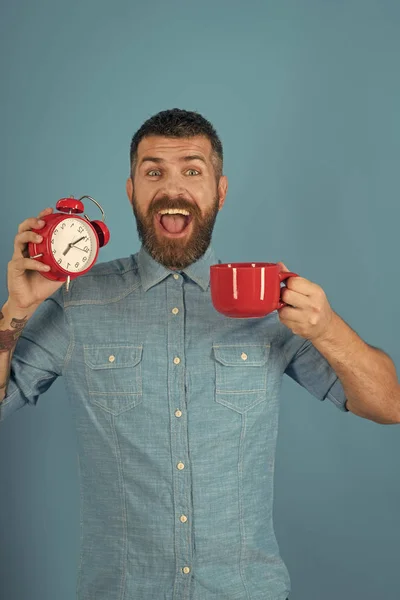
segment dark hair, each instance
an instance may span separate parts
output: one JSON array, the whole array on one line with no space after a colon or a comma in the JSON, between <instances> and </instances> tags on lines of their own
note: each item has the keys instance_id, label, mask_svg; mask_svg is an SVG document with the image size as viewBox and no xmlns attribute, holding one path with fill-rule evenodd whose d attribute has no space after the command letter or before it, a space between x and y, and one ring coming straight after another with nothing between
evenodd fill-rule
<instances>
[{"instance_id":1,"label":"dark hair","mask_svg":"<svg viewBox=\"0 0 400 600\"><path fill-rule=\"evenodd\" d=\"M223 171L223 147L215 129L211 123L198 113L175 108L169 110L161 111L147 120L134 135L131 142L130 150L131 172L133 177L136 165L138 145L143 138L154 135L175 138L187 138L201 135L209 139L212 147L212 160L216 177L218 181Z\"/></svg>"}]
</instances>

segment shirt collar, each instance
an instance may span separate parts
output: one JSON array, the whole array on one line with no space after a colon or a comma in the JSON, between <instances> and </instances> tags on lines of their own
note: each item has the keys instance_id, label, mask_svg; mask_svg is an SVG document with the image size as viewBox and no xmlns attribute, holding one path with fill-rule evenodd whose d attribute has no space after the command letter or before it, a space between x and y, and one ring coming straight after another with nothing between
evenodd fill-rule
<instances>
[{"instance_id":1,"label":"shirt collar","mask_svg":"<svg viewBox=\"0 0 400 600\"><path fill-rule=\"evenodd\" d=\"M214 251L210 245L204 255L197 261L181 271L172 270L165 267L153 259L143 246L137 254L137 262L142 286L145 292L149 289L163 280L167 277L177 272L186 274L186 276L196 283L205 291L208 289L210 277L210 266L217 262Z\"/></svg>"}]
</instances>

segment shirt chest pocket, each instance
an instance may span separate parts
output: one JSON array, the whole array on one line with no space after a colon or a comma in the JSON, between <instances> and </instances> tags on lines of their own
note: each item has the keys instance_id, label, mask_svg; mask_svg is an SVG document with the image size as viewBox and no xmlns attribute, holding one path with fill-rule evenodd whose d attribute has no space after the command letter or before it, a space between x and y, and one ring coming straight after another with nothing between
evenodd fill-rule
<instances>
[{"instance_id":1,"label":"shirt chest pocket","mask_svg":"<svg viewBox=\"0 0 400 600\"><path fill-rule=\"evenodd\" d=\"M86 376L88 388L89 400L104 410L114 415L118 415L140 403L142 399L142 346L124 345L113 345L91 346L84 346L84 356Z\"/></svg>"},{"instance_id":2,"label":"shirt chest pocket","mask_svg":"<svg viewBox=\"0 0 400 600\"><path fill-rule=\"evenodd\" d=\"M216 379L215 394L216 401L240 413L244 413L266 399L267 379L267 362L271 345L253 345L249 344L231 345L221 345L213 344L213 352L215 363L215 375Z\"/></svg>"}]
</instances>

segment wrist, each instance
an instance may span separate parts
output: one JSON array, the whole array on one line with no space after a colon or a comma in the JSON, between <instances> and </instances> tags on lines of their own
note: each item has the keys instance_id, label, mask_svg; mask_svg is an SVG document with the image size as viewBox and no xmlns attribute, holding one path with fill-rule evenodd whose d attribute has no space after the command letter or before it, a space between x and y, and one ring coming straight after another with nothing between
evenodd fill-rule
<instances>
[{"instance_id":1,"label":"wrist","mask_svg":"<svg viewBox=\"0 0 400 600\"><path fill-rule=\"evenodd\" d=\"M328 326L326 328L315 340L312 340L313 345L322 347L327 346L334 344L339 334L340 337L340 317L332 310Z\"/></svg>"},{"instance_id":2,"label":"wrist","mask_svg":"<svg viewBox=\"0 0 400 600\"><path fill-rule=\"evenodd\" d=\"M26 308L22 308L17 305L9 298L0 310L6 322L11 322L12 319L27 319L31 317L35 311L39 304L36 304Z\"/></svg>"}]
</instances>

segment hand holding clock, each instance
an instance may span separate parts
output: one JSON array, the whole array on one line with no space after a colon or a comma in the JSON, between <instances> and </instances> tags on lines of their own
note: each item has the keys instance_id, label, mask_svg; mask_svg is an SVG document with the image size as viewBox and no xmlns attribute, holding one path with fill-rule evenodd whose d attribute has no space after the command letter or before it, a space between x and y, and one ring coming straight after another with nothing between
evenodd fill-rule
<instances>
[{"instance_id":1,"label":"hand holding clock","mask_svg":"<svg viewBox=\"0 0 400 600\"><path fill-rule=\"evenodd\" d=\"M41 273L45 273L49 271L49 267L36 260L29 258L28 247L29 242L39 243L42 236L31 229L39 230L43 228L45 224L41 217L49 215L53 212L53 208L47 208L40 212L37 218L28 218L19 225L18 232L14 241L14 252L11 260L8 265L8 272L7 277L9 297L6 303L18 312L21 311L25 314L32 314L39 304L56 291L63 283L59 281L52 281L46 278L42 277Z\"/></svg>"},{"instance_id":2,"label":"hand holding clock","mask_svg":"<svg viewBox=\"0 0 400 600\"><path fill-rule=\"evenodd\" d=\"M105 223L104 211L98 202L88 195L78 199L72 197L62 198L56 204L57 213L51 208L44 209L36 218L29 218L20 224L14 245L14 253L8 268L9 305L19 311L26 310L32 314L38 305L57 290L65 281L67 291L71 280L89 271L96 262L99 248L107 244L110 237L109 231ZM102 213L103 220L90 220L86 215L82 217L78 215L85 212L82 201L85 197L95 203ZM85 239L83 248L76 245Z\"/></svg>"}]
</instances>

